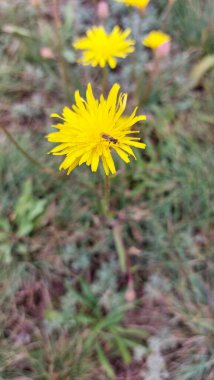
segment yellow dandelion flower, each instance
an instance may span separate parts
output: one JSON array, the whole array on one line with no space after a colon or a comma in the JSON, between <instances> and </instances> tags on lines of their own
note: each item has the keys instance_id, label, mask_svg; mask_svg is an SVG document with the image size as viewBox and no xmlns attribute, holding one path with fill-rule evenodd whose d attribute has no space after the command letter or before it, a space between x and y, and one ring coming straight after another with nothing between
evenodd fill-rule
<instances>
[{"instance_id":1,"label":"yellow dandelion flower","mask_svg":"<svg viewBox=\"0 0 214 380\"><path fill-rule=\"evenodd\" d=\"M142 9L146 8L150 1L151 0L116 0L114 1L123 3L128 6L132 6Z\"/></svg>"},{"instance_id":2,"label":"yellow dandelion flower","mask_svg":"<svg viewBox=\"0 0 214 380\"><path fill-rule=\"evenodd\" d=\"M164 44L170 42L171 39L169 35L160 31L152 31L144 37L142 41L143 45L147 47L152 49L156 49L163 45Z\"/></svg>"},{"instance_id":3,"label":"yellow dandelion flower","mask_svg":"<svg viewBox=\"0 0 214 380\"><path fill-rule=\"evenodd\" d=\"M76 104L70 108L65 107L61 116L52 113L51 117L62 119L61 123L53 126L59 130L47 136L49 142L60 143L48 153L55 155L66 155L66 157L60 166L60 170L65 169L69 175L76 166L84 164L91 167L92 172L96 172L98 168L99 162L101 159L106 176L116 172L114 161L112 155L112 151L115 151L122 160L126 163L130 163L130 155L136 159L135 155L131 147L145 149L146 145L139 141L140 137L132 137L140 131L132 131L132 126L139 121L147 119L145 115L136 116L137 106L129 117L122 117L126 107L127 98L127 94L119 93L120 85L114 84L109 93L106 100L102 94L99 99L95 99L90 83L88 84L86 94L86 100L80 97L79 91L75 91L75 98Z\"/></svg>"},{"instance_id":4,"label":"yellow dandelion flower","mask_svg":"<svg viewBox=\"0 0 214 380\"><path fill-rule=\"evenodd\" d=\"M105 29L101 26L95 26L87 31L86 36L76 40L73 45L75 49L83 50L82 57L78 62L84 65L88 65L104 67L108 64L113 70L116 66L117 62L116 58L125 58L130 53L134 51L134 46L135 42L131 39L127 39L131 32L129 28L123 31L117 26L115 26L110 34L106 33Z\"/></svg>"}]
</instances>

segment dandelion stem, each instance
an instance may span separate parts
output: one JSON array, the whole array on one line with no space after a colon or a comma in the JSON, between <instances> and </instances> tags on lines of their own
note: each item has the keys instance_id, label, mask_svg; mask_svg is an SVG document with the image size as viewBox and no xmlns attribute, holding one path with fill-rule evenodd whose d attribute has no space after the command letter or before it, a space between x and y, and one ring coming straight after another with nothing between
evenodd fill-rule
<instances>
[{"instance_id":1,"label":"dandelion stem","mask_svg":"<svg viewBox=\"0 0 214 380\"><path fill-rule=\"evenodd\" d=\"M126 271L126 254L124 246L122 239L121 232L121 226L118 224L116 224L113 228L113 234L115 245L116 250L117 252L120 265L120 266L122 273L125 273Z\"/></svg>"},{"instance_id":2,"label":"dandelion stem","mask_svg":"<svg viewBox=\"0 0 214 380\"><path fill-rule=\"evenodd\" d=\"M151 90L153 86L153 78L154 74L153 71L150 71L148 76L146 84L141 102L144 103L148 98L151 92Z\"/></svg>"},{"instance_id":3,"label":"dandelion stem","mask_svg":"<svg viewBox=\"0 0 214 380\"><path fill-rule=\"evenodd\" d=\"M107 217L109 216L109 203L110 187L110 183L109 176L107 175L105 175L104 193L104 212Z\"/></svg>"},{"instance_id":4,"label":"dandelion stem","mask_svg":"<svg viewBox=\"0 0 214 380\"><path fill-rule=\"evenodd\" d=\"M131 267L131 262L129 254L127 250L125 249L122 236L122 226L120 223L116 223L113 227L113 234L116 250L117 252L120 265L120 266L122 273L126 273L127 275L128 284L133 284L133 281Z\"/></svg>"},{"instance_id":5,"label":"dandelion stem","mask_svg":"<svg viewBox=\"0 0 214 380\"><path fill-rule=\"evenodd\" d=\"M159 72L159 59L156 57L154 57L154 68L149 72L147 82L144 91L141 101L141 105L142 104L146 101L147 101L150 96L151 92L153 87L154 79L157 75Z\"/></svg>"},{"instance_id":6,"label":"dandelion stem","mask_svg":"<svg viewBox=\"0 0 214 380\"><path fill-rule=\"evenodd\" d=\"M120 222L116 220L113 224L113 237L117 254L118 256L120 266L122 273L127 273L128 279L128 283L133 282L132 278L130 257L128 253L124 246L122 235L122 226ZM104 196L104 213L106 217L109 222L113 222L110 218L111 216L109 212L109 206L110 184L110 180L108 175L105 175Z\"/></svg>"},{"instance_id":7,"label":"dandelion stem","mask_svg":"<svg viewBox=\"0 0 214 380\"><path fill-rule=\"evenodd\" d=\"M45 167L38 161L33 157L26 151L25 150L14 138L8 130L9 129L5 128L2 124L0 124L0 128L11 142L22 154L25 158L39 168L43 171L46 172L51 172L51 169L49 169Z\"/></svg>"},{"instance_id":8,"label":"dandelion stem","mask_svg":"<svg viewBox=\"0 0 214 380\"><path fill-rule=\"evenodd\" d=\"M128 279L128 283L132 282L131 264L128 252L127 251L124 246L122 235L122 226L119 221L115 221L113 224L113 237L117 254L118 256L120 266L122 273L127 273ZM109 175L105 175L104 193L103 202L104 210L104 214L106 217L108 222L112 222L109 207L110 184L110 182Z\"/></svg>"},{"instance_id":9,"label":"dandelion stem","mask_svg":"<svg viewBox=\"0 0 214 380\"><path fill-rule=\"evenodd\" d=\"M107 85L107 66L105 66L102 70L102 89L103 95L105 94Z\"/></svg>"}]
</instances>

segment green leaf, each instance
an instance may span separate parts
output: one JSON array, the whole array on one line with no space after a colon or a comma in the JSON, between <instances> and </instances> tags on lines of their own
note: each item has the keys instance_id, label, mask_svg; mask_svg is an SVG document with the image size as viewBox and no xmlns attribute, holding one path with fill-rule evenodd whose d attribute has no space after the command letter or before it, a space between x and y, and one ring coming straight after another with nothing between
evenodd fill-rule
<instances>
[{"instance_id":1,"label":"green leaf","mask_svg":"<svg viewBox=\"0 0 214 380\"><path fill-rule=\"evenodd\" d=\"M36 199L33 195L33 189L32 182L29 178L23 185L21 193L17 201L15 208L17 229L18 229L17 234L21 237L26 236L32 232L35 228L38 217L44 212L47 201L43 199Z\"/></svg>"},{"instance_id":2,"label":"green leaf","mask_svg":"<svg viewBox=\"0 0 214 380\"><path fill-rule=\"evenodd\" d=\"M198 119L203 122L210 124L214 124L214 116L213 114L199 113L198 115Z\"/></svg>"},{"instance_id":3,"label":"green leaf","mask_svg":"<svg viewBox=\"0 0 214 380\"><path fill-rule=\"evenodd\" d=\"M16 252L21 255L27 255L28 251L28 249L26 245L27 244L21 243L19 243L16 247Z\"/></svg>"},{"instance_id":4,"label":"green leaf","mask_svg":"<svg viewBox=\"0 0 214 380\"><path fill-rule=\"evenodd\" d=\"M12 260L12 256L11 253L12 249L12 245L9 243L2 243L0 246L0 255L1 261L5 264L11 264Z\"/></svg>"},{"instance_id":5,"label":"green leaf","mask_svg":"<svg viewBox=\"0 0 214 380\"><path fill-rule=\"evenodd\" d=\"M207 71L211 69L214 65L214 55L209 55L205 57L193 67L192 71L191 71L189 83L187 84L186 91L192 89L198 85Z\"/></svg>"},{"instance_id":6,"label":"green leaf","mask_svg":"<svg viewBox=\"0 0 214 380\"><path fill-rule=\"evenodd\" d=\"M122 272L125 273L126 269L126 255L125 250L122 239L121 235L121 231L120 226L116 225L113 229L113 233L114 241L117 253L119 259L120 267Z\"/></svg>"},{"instance_id":7,"label":"green leaf","mask_svg":"<svg viewBox=\"0 0 214 380\"><path fill-rule=\"evenodd\" d=\"M113 369L109 361L100 344L98 342L96 345L96 349L97 355L101 365L110 379L114 379L115 378L115 374Z\"/></svg>"},{"instance_id":8,"label":"green leaf","mask_svg":"<svg viewBox=\"0 0 214 380\"><path fill-rule=\"evenodd\" d=\"M6 232L0 232L0 243L3 242L7 240L7 236L8 236Z\"/></svg>"},{"instance_id":9,"label":"green leaf","mask_svg":"<svg viewBox=\"0 0 214 380\"><path fill-rule=\"evenodd\" d=\"M45 199L40 199L42 200L35 200L33 204L34 204L34 207L30 210L29 211L29 215L28 213L29 219L33 221L34 220L43 213L43 212L45 208L46 203L47 203Z\"/></svg>"},{"instance_id":10,"label":"green leaf","mask_svg":"<svg viewBox=\"0 0 214 380\"><path fill-rule=\"evenodd\" d=\"M21 37L25 37L32 38L32 34L31 33L28 29L15 25L7 24L9 25L5 25L2 27L2 31L9 34L15 34L21 36Z\"/></svg>"},{"instance_id":11,"label":"green leaf","mask_svg":"<svg viewBox=\"0 0 214 380\"><path fill-rule=\"evenodd\" d=\"M90 323L94 323L95 319L94 321L94 318L85 314L78 313L75 317L75 321L82 324L87 325L92 324Z\"/></svg>"},{"instance_id":12,"label":"green leaf","mask_svg":"<svg viewBox=\"0 0 214 380\"><path fill-rule=\"evenodd\" d=\"M123 336L123 340L124 344L128 347L127 348L133 349L137 346L139 345L139 341L133 340L135 339L125 338Z\"/></svg>"},{"instance_id":13,"label":"green leaf","mask_svg":"<svg viewBox=\"0 0 214 380\"><path fill-rule=\"evenodd\" d=\"M129 364L131 361L131 356L128 349L127 348L125 340L117 335L114 336L118 349L118 350L125 364Z\"/></svg>"},{"instance_id":14,"label":"green leaf","mask_svg":"<svg viewBox=\"0 0 214 380\"><path fill-rule=\"evenodd\" d=\"M19 226L18 228L18 232L17 232L20 237L23 237L28 235L32 232L33 228L33 223L26 219L27 220L20 220Z\"/></svg>"},{"instance_id":15,"label":"green leaf","mask_svg":"<svg viewBox=\"0 0 214 380\"><path fill-rule=\"evenodd\" d=\"M59 312L59 311L52 309L47 309L45 312L45 319L49 321L60 323L63 323L64 321L62 313Z\"/></svg>"},{"instance_id":16,"label":"green leaf","mask_svg":"<svg viewBox=\"0 0 214 380\"><path fill-rule=\"evenodd\" d=\"M90 300L88 298L81 294L76 292L77 291L74 291L72 292L75 298L75 300L84 306L90 309L91 309L92 305Z\"/></svg>"},{"instance_id":17,"label":"green leaf","mask_svg":"<svg viewBox=\"0 0 214 380\"><path fill-rule=\"evenodd\" d=\"M93 306L96 306L97 302L97 299L96 298L90 289L90 284L87 284L82 278L80 282L80 283L82 290L82 291L86 297L90 302Z\"/></svg>"},{"instance_id":18,"label":"green leaf","mask_svg":"<svg viewBox=\"0 0 214 380\"><path fill-rule=\"evenodd\" d=\"M7 219L2 217L1 219L0 217L0 229L2 229L6 232L9 232L11 228L10 229L10 224L8 220Z\"/></svg>"},{"instance_id":19,"label":"green leaf","mask_svg":"<svg viewBox=\"0 0 214 380\"><path fill-rule=\"evenodd\" d=\"M148 333L143 329L139 327L126 327L116 326L115 329L115 331L121 334L126 336L130 336L130 335L134 337L140 338L144 338L144 339L148 337Z\"/></svg>"},{"instance_id":20,"label":"green leaf","mask_svg":"<svg viewBox=\"0 0 214 380\"><path fill-rule=\"evenodd\" d=\"M210 333L214 333L214 327L212 323L211 323L209 319L206 320L205 318L203 319L194 321L194 324L202 328L207 329L205 330L212 332Z\"/></svg>"},{"instance_id":21,"label":"green leaf","mask_svg":"<svg viewBox=\"0 0 214 380\"><path fill-rule=\"evenodd\" d=\"M68 63L74 63L76 61L76 57L74 51L73 51L70 49L65 49L63 52L63 56Z\"/></svg>"},{"instance_id":22,"label":"green leaf","mask_svg":"<svg viewBox=\"0 0 214 380\"><path fill-rule=\"evenodd\" d=\"M24 182L21 193L18 199L15 207L16 215L16 216L18 219L25 215L28 210L29 210L30 204L32 201L32 182L30 179L25 182Z\"/></svg>"}]
</instances>

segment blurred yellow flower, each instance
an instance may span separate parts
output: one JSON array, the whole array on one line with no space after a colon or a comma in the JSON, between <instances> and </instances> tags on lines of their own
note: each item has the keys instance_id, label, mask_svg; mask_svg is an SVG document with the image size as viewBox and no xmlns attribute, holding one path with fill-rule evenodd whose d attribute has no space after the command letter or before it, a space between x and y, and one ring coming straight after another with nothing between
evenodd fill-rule
<instances>
[{"instance_id":1,"label":"blurred yellow flower","mask_svg":"<svg viewBox=\"0 0 214 380\"><path fill-rule=\"evenodd\" d=\"M112 157L112 151L113 149L125 163L130 163L130 155L136 159L135 155L131 147L145 149L146 145L139 141L140 137L133 137L133 134L137 134L140 132L132 129L133 125L142 120L147 120L145 115L136 116L137 106L129 117L122 117L126 107L127 98L127 94L119 93L120 87L118 84L114 84L109 93L106 100L102 94L99 99L95 99L92 91L91 84L88 84L86 94L86 100L82 99L78 91L75 92L75 98L76 104L71 108L65 107L62 114L62 117L57 114L52 114L51 117L62 119L61 123L53 126L59 130L47 136L49 142L60 143L48 153L55 155L66 155L66 157L60 166L59 170L66 169L68 175L77 166L84 164L91 167L92 172L97 172L99 161L102 160L103 167L106 175L113 174L116 172L114 161Z\"/></svg>"},{"instance_id":2,"label":"blurred yellow flower","mask_svg":"<svg viewBox=\"0 0 214 380\"><path fill-rule=\"evenodd\" d=\"M73 45L75 49L83 50L82 58L78 62L84 65L91 65L94 67L98 65L102 68L108 64L113 70L116 66L117 62L116 58L125 58L130 53L134 51L134 46L135 42L131 39L125 39L130 35L131 31L129 28L123 31L117 26L115 26L110 34L106 33L105 29L101 26L95 26L87 31L86 36L76 40Z\"/></svg>"},{"instance_id":3,"label":"blurred yellow flower","mask_svg":"<svg viewBox=\"0 0 214 380\"><path fill-rule=\"evenodd\" d=\"M152 49L156 49L166 43L169 43L171 39L169 35L160 31L152 31L144 37L142 41L143 45L147 47Z\"/></svg>"},{"instance_id":4,"label":"blurred yellow flower","mask_svg":"<svg viewBox=\"0 0 214 380\"><path fill-rule=\"evenodd\" d=\"M114 1L123 3L128 6L134 6L142 9L146 8L150 1L151 0L116 0Z\"/></svg>"}]
</instances>

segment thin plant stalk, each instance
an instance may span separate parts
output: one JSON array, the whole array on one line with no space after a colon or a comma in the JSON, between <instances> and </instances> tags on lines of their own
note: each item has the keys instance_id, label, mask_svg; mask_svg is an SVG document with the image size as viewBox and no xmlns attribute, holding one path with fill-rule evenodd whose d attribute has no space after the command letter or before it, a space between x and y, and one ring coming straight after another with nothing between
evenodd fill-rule
<instances>
[{"instance_id":1,"label":"thin plant stalk","mask_svg":"<svg viewBox=\"0 0 214 380\"><path fill-rule=\"evenodd\" d=\"M58 11L58 0L52 0L52 10L54 22L55 37L56 43L56 49L57 59L59 70L59 71L63 84L65 95L68 100L70 100L70 96L69 87L71 87L70 78L68 77L66 65L65 61L62 55L63 45L62 47L61 34L61 22Z\"/></svg>"},{"instance_id":2,"label":"thin plant stalk","mask_svg":"<svg viewBox=\"0 0 214 380\"><path fill-rule=\"evenodd\" d=\"M20 151L23 156L35 166L36 166L41 170L44 172L49 173L53 172L52 171L51 169L45 167L38 161L27 152L17 141L8 130L9 129L5 128L2 124L0 124L0 128L4 133L13 145Z\"/></svg>"},{"instance_id":3,"label":"thin plant stalk","mask_svg":"<svg viewBox=\"0 0 214 380\"><path fill-rule=\"evenodd\" d=\"M141 27L145 12L145 9L142 11L139 10L137 14L135 12L131 13L131 10L129 14L131 24L135 25L134 32L135 30L135 39L136 43L135 50L131 56L132 68L130 77L131 81L131 83L135 83L134 93L137 103L139 100L138 88L139 86L139 73L138 66L137 53L137 49L141 49Z\"/></svg>"},{"instance_id":4,"label":"thin plant stalk","mask_svg":"<svg viewBox=\"0 0 214 380\"><path fill-rule=\"evenodd\" d=\"M116 224L113 228L113 235L116 249L118 256L121 272L124 273L126 272L126 253L124 245L122 240L121 231L121 226L118 224Z\"/></svg>"},{"instance_id":5,"label":"thin plant stalk","mask_svg":"<svg viewBox=\"0 0 214 380\"><path fill-rule=\"evenodd\" d=\"M128 284L133 283L131 268L131 263L129 255L127 251L124 246L122 235L122 227L120 223L117 222L113 224L113 236L116 250L118 257L121 270L122 273L127 273L128 279ZM110 219L109 199L110 193L110 181L109 176L105 175L104 192L103 202L104 210L104 214L109 221Z\"/></svg>"},{"instance_id":6,"label":"thin plant stalk","mask_svg":"<svg viewBox=\"0 0 214 380\"><path fill-rule=\"evenodd\" d=\"M133 280L131 266L131 262L129 254L127 250L125 249L122 236L122 226L119 222L113 226L113 234L115 245L119 260L120 267L122 273L127 274L127 280L128 286L133 285Z\"/></svg>"},{"instance_id":7,"label":"thin plant stalk","mask_svg":"<svg viewBox=\"0 0 214 380\"><path fill-rule=\"evenodd\" d=\"M143 95L141 101L142 105L149 97L153 86L154 72L151 70L149 73L146 83L146 84Z\"/></svg>"},{"instance_id":8,"label":"thin plant stalk","mask_svg":"<svg viewBox=\"0 0 214 380\"><path fill-rule=\"evenodd\" d=\"M168 0L168 2L162 19L162 24L161 29L164 29L164 26L168 23L168 19L170 15L170 13L173 7L176 0Z\"/></svg>"},{"instance_id":9,"label":"thin plant stalk","mask_svg":"<svg viewBox=\"0 0 214 380\"><path fill-rule=\"evenodd\" d=\"M149 73L146 84L143 95L141 99L141 104L142 104L146 101L147 101L150 96L153 86L154 80L156 76L159 72L159 63L160 63L159 59L155 56L154 57L154 67Z\"/></svg>"},{"instance_id":10,"label":"thin plant stalk","mask_svg":"<svg viewBox=\"0 0 214 380\"><path fill-rule=\"evenodd\" d=\"M122 273L127 273L128 279L128 284L133 283L131 269L131 265L129 256L124 246L122 236L121 225L117 223L113 226L113 236L116 250L118 257L121 270ZM110 221L110 216L111 218L109 206L110 188L110 177L107 175L105 175L104 189L103 202L103 208L104 214L108 221ZM102 70L102 89L103 95L105 95L107 88L107 79L108 70L106 65Z\"/></svg>"},{"instance_id":11,"label":"thin plant stalk","mask_svg":"<svg viewBox=\"0 0 214 380\"><path fill-rule=\"evenodd\" d=\"M105 175L104 189L103 202L104 209L104 213L106 217L109 217L109 203L110 187L110 183L109 176L107 175Z\"/></svg>"},{"instance_id":12,"label":"thin plant stalk","mask_svg":"<svg viewBox=\"0 0 214 380\"><path fill-rule=\"evenodd\" d=\"M102 89L103 95L104 95L107 89L107 66L105 66L102 70Z\"/></svg>"},{"instance_id":13,"label":"thin plant stalk","mask_svg":"<svg viewBox=\"0 0 214 380\"><path fill-rule=\"evenodd\" d=\"M122 235L122 227L120 223L116 222L117 223L113 223L113 235L115 246L119 261L120 267L122 273L127 273L128 279L128 283L133 282L132 280L131 265L130 258L128 253L124 246ZM110 184L109 176L105 175L104 191L103 200L103 208L104 214L108 221L110 221L110 216L111 218L109 206Z\"/></svg>"}]
</instances>

